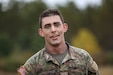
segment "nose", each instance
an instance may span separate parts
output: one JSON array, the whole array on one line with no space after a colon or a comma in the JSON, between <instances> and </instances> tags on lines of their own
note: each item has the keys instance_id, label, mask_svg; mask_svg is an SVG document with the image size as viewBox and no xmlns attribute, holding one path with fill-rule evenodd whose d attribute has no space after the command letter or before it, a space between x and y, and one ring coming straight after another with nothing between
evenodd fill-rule
<instances>
[{"instance_id":1,"label":"nose","mask_svg":"<svg viewBox=\"0 0 113 75\"><path fill-rule=\"evenodd\" d=\"M55 29L54 25L52 25L51 28L52 33L56 32L56 27Z\"/></svg>"}]
</instances>

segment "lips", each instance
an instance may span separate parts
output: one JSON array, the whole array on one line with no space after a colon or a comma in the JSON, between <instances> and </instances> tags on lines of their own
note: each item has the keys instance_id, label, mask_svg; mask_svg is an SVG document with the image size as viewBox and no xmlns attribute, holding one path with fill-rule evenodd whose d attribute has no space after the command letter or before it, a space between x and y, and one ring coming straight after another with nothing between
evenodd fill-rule
<instances>
[{"instance_id":1,"label":"lips","mask_svg":"<svg viewBox=\"0 0 113 75\"><path fill-rule=\"evenodd\" d=\"M59 35L54 35L49 37L53 40L57 40L57 39Z\"/></svg>"}]
</instances>

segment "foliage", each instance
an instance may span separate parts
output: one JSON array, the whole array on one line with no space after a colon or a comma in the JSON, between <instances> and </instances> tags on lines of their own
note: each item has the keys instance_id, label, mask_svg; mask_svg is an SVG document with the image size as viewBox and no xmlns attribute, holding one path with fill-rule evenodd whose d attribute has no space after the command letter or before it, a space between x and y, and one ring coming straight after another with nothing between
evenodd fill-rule
<instances>
[{"instance_id":1,"label":"foliage","mask_svg":"<svg viewBox=\"0 0 113 75\"><path fill-rule=\"evenodd\" d=\"M8 36L6 35L0 35L0 56L5 56L5 57L9 55L13 50L13 45L10 40Z\"/></svg>"},{"instance_id":2,"label":"foliage","mask_svg":"<svg viewBox=\"0 0 113 75\"><path fill-rule=\"evenodd\" d=\"M98 8L94 11L96 11L93 21L94 25L93 24L93 29L92 29L95 34L97 37L101 46L102 46L104 50L112 50L113 48L113 38L112 40L113 36L113 20L112 22L113 18L113 13L112 15L113 11L113 1L111 0L103 0L103 5L99 8Z\"/></svg>"},{"instance_id":3,"label":"foliage","mask_svg":"<svg viewBox=\"0 0 113 75\"><path fill-rule=\"evenodd\" d=\"M21 28L20 32L19 30L20 35L18 36L21 37L17 39L21 39L21 44L20 42L22 48L22 44L23 46L24 50L26 46L26 49L36 50L34 51L40 50L43 46L44 44L42 39L40 39L40 36L38 34L38 27L39 29L38 22L38 18L40 13L45 9L46 9L46 5L42 2L41 1L38 1L28 4L27 3L25 7L21 9L20 14L21 17L20 17L23 21L23 26L24 24L23 28ZM40 40L40 44L39 42Z\"/></svg>"},{"instance_id":4,"label":"foliage","mask_svg":"<svg viewBox=\"0 0 113 75\"><path fill-rule=\"evenodd\" d=\"M40 45L41 44L37 42L40 41L42 42L44 40L40 39L39 40L40 36L39 37L37 32L38 28L38 18L40 13L45 9L46 9L46 5L41 1L37 1L26 4L25 3L21 4L24 5L24 6L20 8L19 5L22 5L18 2L14 1L10 1L9 7L10 6L12 6L12 8L4 12L0 10L0 17L1 15L0 19L1 23L0 21L0 31L3 35L4 33L4 32L11 36L12 39L11 40L14 46L15 45L19 45L21 48L26 50L27 49L35 50L39 50L41 46L41 49L44 44L43 43ZM34 47L34 43L35 45L37 47Z\"/></svg>"},{"instance_id":5,"label":"foliage","mask_svg":"<svg viewBox=\"0 0 113 75\"><path fill-rule=\"evenodd\" d=\"M25 64L25 62L30 56L34 54L34 52L27 50L29 51L23 51L23 52L19 49L15 49L17 50L13 51L9 57L4 57L0 58L1 60L0 65L0 69L4 70L5 71L15 71L16 73L17 69L18 68L19 68L21 64L22 66L24 62Z\"/></svg>"},{"instance_id":6,"label":"foliage","mask_svg":"<svg viewBox=\"0 0 113 75\"><path fill-rule=\"evenodd\" d=\"M94 37L93 33L92 33L87 29L83 28L79 30L77 35L73 37L71 41L72 43L72 45L82 48L86 50L93 55L94 54L100 53L100 49L97 41L95 35Z\"/></svg>"},{"instance_id":7,"label":"foliage","mask_svg":"<svg viewBox=\"0 0 113 75\"><path fill-rule=\"evenodd\" d=\"M108 52L106 55L106 64L113 64L113 52Z\"/></svg>"}]
</instances>

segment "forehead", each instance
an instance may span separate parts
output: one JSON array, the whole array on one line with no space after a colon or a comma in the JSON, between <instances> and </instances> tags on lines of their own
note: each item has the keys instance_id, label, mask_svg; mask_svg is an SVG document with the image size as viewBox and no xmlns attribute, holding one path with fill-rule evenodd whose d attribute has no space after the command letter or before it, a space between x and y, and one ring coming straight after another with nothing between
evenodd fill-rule
<instances>
[{"instance_id":1,"label":"forehead","mask_svg":"<svg viewBox=\"0 0 113 75\"><path fill-rule=\"evenodd\" d=\"M57 15L52 15L54 16L50 16L42 18L42 25L44 25L50 23L57 22L61 22L61 18Z\"/></svg>"}]
</instances>

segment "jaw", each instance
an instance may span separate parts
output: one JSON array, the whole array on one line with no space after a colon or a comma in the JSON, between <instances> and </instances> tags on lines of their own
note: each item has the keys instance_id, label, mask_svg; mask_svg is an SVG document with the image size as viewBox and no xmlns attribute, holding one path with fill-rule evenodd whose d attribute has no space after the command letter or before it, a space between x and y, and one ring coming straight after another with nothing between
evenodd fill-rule
<instances>
[{"instance_id":1,"label":"jaw","mask_svg":"<svg viewBox=\"0 0 113 75\"><path fill-rule=\"evenodd\" d=\"M58 46L61 42L61 40L59 39L55 40L51 39L53 40L46 41L46 44L48 44L52 46Z\"/></svg>"},{"instance_id":2,"label":"jaw","mask_svg":"<svg viewBox=\"0 0 113 75\"><path fill-rule=\"evenodd\" d=\"M65 43L65 42L64 38L57 37L59 38L55 39L55 40L50 38L50 39L45 41L47 46L49 46L58 47L60 44Z\"/></svg>"}]
</instances>

